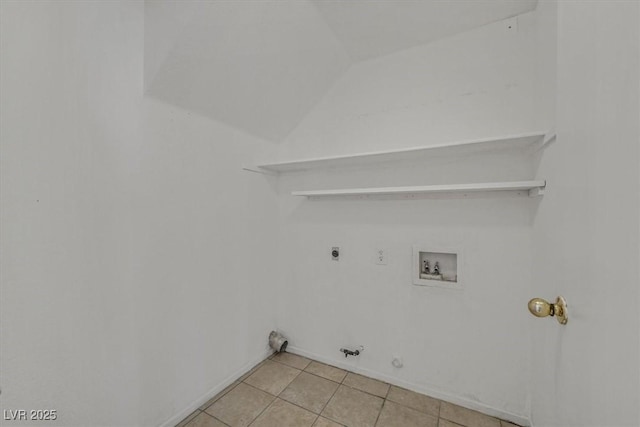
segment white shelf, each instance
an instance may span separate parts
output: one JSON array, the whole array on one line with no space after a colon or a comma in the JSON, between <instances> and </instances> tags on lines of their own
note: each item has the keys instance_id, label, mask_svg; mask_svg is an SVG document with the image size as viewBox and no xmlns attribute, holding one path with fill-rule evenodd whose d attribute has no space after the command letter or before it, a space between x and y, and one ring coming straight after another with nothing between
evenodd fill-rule
<instances>
[{"instance_id":1,"label":"white shelf","mask_svg":"<svg viewBox=\"0 0 640 427\"><path fill-rule=\"evenodd\" d=\"M528 191L530 196L537 196L542 195L546 184L545 180L536 180L534 181L500 182L440 185L396 187L363 188L297 191L290 193L294 196L316 197L349 196L384 195L430 194L439 193L459 193L482 192L507 191Z\"/></svg>"},{"instance_id":2,"label":"white shelf","mask_svg":"<svg viewBox=\"0 0 640 427\"><path fill-rule=\"evenodd\" d=\"M244 167L245 170L266 173L280 173L305 171L313 169L365 165L391 161L414 160L422 160L436 157L456 155L466 155L500 150L534 148L542 147L554 136L541 132L530 133L474 140L469 140L395 150L371 152L340 156L312 158L282 162L263 164L251 167Z\"/></svg>"}]
</instances>

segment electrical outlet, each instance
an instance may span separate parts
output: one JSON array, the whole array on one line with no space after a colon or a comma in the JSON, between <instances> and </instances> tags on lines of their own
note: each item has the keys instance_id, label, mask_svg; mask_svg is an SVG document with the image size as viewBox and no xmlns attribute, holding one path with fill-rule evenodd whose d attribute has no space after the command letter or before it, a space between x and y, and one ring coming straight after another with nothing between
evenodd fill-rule
<instances>
[{"instance_id":1,"label":"electrical outlet","mask_svg":"<svg viewBox=\"0 0 640 427\"><path fill-rule=\"evenodd\" d=\"M387 252L385 249L381 248L377 248L375 251L375 264L380 265L388 265Z\"/></svg>"}]
</instances>

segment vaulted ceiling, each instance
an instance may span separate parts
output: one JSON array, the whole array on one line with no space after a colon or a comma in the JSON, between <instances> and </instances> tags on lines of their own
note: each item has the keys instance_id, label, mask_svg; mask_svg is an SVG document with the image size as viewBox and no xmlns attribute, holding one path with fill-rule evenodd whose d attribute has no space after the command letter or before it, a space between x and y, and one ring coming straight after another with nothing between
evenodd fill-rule
<instances>
[{"instance_id":1,"label":"vaulted ceiling","mask_svg":"<svg viewBox=\"0 0 640 427\"><path fill-rule=\"evenodd\" d=\"M405 0L401 1L349 0L269 0L247 1L211 0L205 1L146 0L145 5L145 88L148 95L202 114L265 139L281 142L323 96L350 64L429 42L535 9L537 0Z\"/></svg>"}]
</instances>

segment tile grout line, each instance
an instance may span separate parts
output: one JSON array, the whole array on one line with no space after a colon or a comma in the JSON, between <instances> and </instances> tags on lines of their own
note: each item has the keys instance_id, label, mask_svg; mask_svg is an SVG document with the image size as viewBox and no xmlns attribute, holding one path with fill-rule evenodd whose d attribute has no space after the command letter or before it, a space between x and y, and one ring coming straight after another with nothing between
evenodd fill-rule
<instances>
[{"instance_id":1,"label":"tile grout line","mask_svg":"<svg viewBox=\"0 0 640 427\"><path fill-rule=\"evenodd\" d=\"M203 412L220 422L226 426L227 424L205 411L232 391L241 383L275 398L250 422L249 426L254 425L255 421L271 407L278 399L310 413L316 416L312 424L316 424L329 404L334 398L341 386L375 397L382 399L382 404L381 408L378 412L374 427L378 423L382 412L389 398L392 384L362 375L365 378L384 384L388 386L384 397L369 392L349 385L345 384L346 379L351 374L356 375L360 375L353 372L291 353L290 354L296 357L309 361L302 369L274 359L278 353L273 353L271 356L267 357L241 376L246 377L242 380L238 379L230 385L233 386L204 409L197 408L193 413L195 414L184 427L191 423L199 414ZM338 386L331 396L323 406L318 414L293 402L291 402L281 397L282 393L299 377L302 372L338 385ZM279 365L298 370L298 372L276 396L248 383L245 381L249 378L263 366L267 361L271 361L275 362ZM306 370L315 362L345 374L339 382ZM440 425L440 419L449 422L454 422L441 416L443 401L427 395L423 395L438 401L438 408L437 415L433 415L419 410L417 411L424 414L436 417L436 425ZM497 420L501 427L501 419L494 417L490 417ZM339 424L340 423L328 417L323 417L329 419ZM398 404L404 407L406 406L399 403Z\"/></svg>"},{"instance_id":2,"label":"tile grout line","mask_svg":"<svg viewBox=\"0 0 640 427\"><path fill-rule=\"evenodd\" d=\"M249 427L254 424L254 423L261 415L267 411L267 409L271 407L277 399L277 396L276 398L260 412L247 426L248 427Z\"/></svg>"},{"instance_id":3,"label":"tile grout line","mask_svg":"<svg viewBox=\"0 0 640 427\"><path fill-rule=\"evenodd\" d=\"M262 411L256 417L249 425L250 426L271 406L279 399L287 403L297 407L319 417L319 415L299 405L282 398L280 396L297 377L304 371L300 370L300 371L287 385L278 395L274 395L261 389L243 381L242 383L248 386L274 397L274 400ZM314 420L314 424L317 419Z\"/></svg>"},{"instance_id":4,"label":"tile grout line","mask_svg":"<svg viewBox=\"0 0 640 427\"><path fill-rule=\"evenodd\" d=\"M391 384L388 384L389 386L383 398L383 402L381 407L378 413L376 420L374 424L374 427L377 425L380 418L380 416L388 400L388 396L390 392L391 388ZM436 426L438 422L438 420L437 419L436 422Z\"/></svg>"},{"instance_id":5,"label":"tile grout line","mask_svg":"<svg viewBox=\"0 0 640 427\"><path fill-rule=\"evenodd\" d=\"M253 369L252 375L248 375L241 381L241 383L254 389L260 391L269 395L269 396L273 396L273 395L250 384L245 381L260 369L261 365L263 365L267 360L271 360L273 355L266 359L261 362L249 371L250 373ZM277 399L275 395L273 401L268 404L246 427L250 427L268 408L272 406Z\"/></svg>"},{"instance_id":6,"label":"tile grout line","mask_svg":"<svg viewBox=\"0 0 640 427\"><path fill-rule=\"evenodd\" d=\"M341 385L349 371L343 370L341 368L337 368L330 365L324 365L329 366L336 369L341 370L345 372L345 375L340 382L335 381L333 380L314 373L306 370L307 368L304 369L303 372L317 377L323 379L336 383L340 385ZM306 366L308 367L310 364ZM319 363L321 362L316 362Z\"/></svg>"},{"instance_id":7,"label":"tile grout line","mask_svg":"<svg viewBox=\"0 0 640 427\"><path fill-rule=\"evenodd\" d=\"M377 415L376 420L373 426L374 427L378 424L379 419L383 409L386 403L386 399L383 399L383 403Z\"/></svg>"},{"instance_id":8,"label":"tile grout line","mask_svg":"<svg viewBox=\"0 0 640 427\"><path fill-rule=\"evenodd\" d=\"M196 412L198 412L198 414L197 414L190 419L183 427L189 427L190 423L191 425L197 417L203 414L209 417L214 419L222 424L227 427L231 427L229 425L216 417L198 408L187 417L185 419L189 418L189 416ZM181 422L175 426L179 426L184 420L181 421Z\"/></svg>"},{"instance_id":9,"label":"tile grout line","mask_svg":"<svg viewBox=\"0 0 640 427\"><path fill-rule=\"evenodd\" d=\"M304 370L303 372L325 380L330 381L339 385L343 384L341 383L343 382L338 382L330 379L308 371Z\"/></svg>"},{"instance_id":10,"label":"tile grout line","mask_svg":"<svg viewBox=\"0 0 640 427\"><path fill-rule=\"evenodd\" d=\"M312 427L318 420L326 407L338 390L342 384L321 376L314 374L305 370L310 365L313 360L306 358L305 359L310 361L309 362L298 374L280 393L277 397L278 398L286 402L302 409L317 416L312 424ZM338 385L330 397L317 414L312 411L297 404L281 397L282 394L297 377L303 373L303 372L307 374L333 383ZM272 360L283 365L297 369L299 369L285 363L277 361L272 359ZM342 380L343 382L345 377L346 378L348 371L343 370L345 374ZM303 357L299 356L295 355L298 357ZM333 367L336 369L341 369L337 368Z\"/></svg>"},{"instance_id":11,"label":"tile grout line","mask_svg":"<svg viewBox=\"0 0 640 427\"><path fill-rule=\"evenodd\" d=\"M321 376L305 370L301 371L309 375L311 375L317 378L319 378L323 380L329 381L335 384L341 385L341 383L335 381Z\"/></svg>"},{"instance_id":12,"label":"tile grout line","mask_svg":"<svg viewBox=\"0 0 640 427\"><path fill-rule=\"evenodd\" d=\"M294 378L290 381L286 385L280 392L280 393L275 397L280 398L280 394L281 395L287 387L288 388L291 383L297 379L299 375L303 372L303 370L299 370L299 371ZM282 400L284 400L283 398Z\"/></svg>"},{"instance_id":13,"label":"tile grout line","mask_svg":"<svg viewBox=\"0 0 640 427\"><path fill-rule=\"evenodd\" d=\"M341 384L354 390L359 391L378 398L385 400L390 390L392 385L388 383L358 374L354 373L350 371L346 371L347 373L343 379L341 383ZM386 393L385 392L385 397L380 396L353 386L348 385L344 383L349 373L353 373L355 375L359 375L368 379L379 382L383 384L385 384L389 386Z\"/></svg>"},{"instance_id":14,"label":"tile grout line","mask_svg":"<svg viewBox=\"0 0 640 427\"><path fill-rule=\"evenodd\" d=\"M301 370L300 371L282 390L276 397L276 399L280 399L288 403L305 410L315 415L315 413L295 403L289 401L280 397L284 392L298 377L298 376L303 372L305 371ZM315 424L315 419L314 422Z\"/></svg>"},{"instance_id":15,"label":"tile grout line","mask_svg":"<svg viewBox=\"0 0 640 427\"><path fill-rule=\"evenodd\" d=\"M340 383L334 381L324 377L306 371L306 367L302 370L275 360L269 359L277 363L290 368L296 369L300 371L287 385L278 395L274 395L250 384L244 381L250 377L248 376L241 382L246 385L275 397L274 401L269 404L249 425L250 426L271 406L275 403L277 399L280 399L299 408L309 412L317 416L314 424L322 414L341 386L347 387L350 389L364 393L368 395L382 399L383 402L381 408L378 412L376 420L373 427L376 425L389 395L392 385L381 381L380 382L389 385L384 397L379 396L357 388L344 384L344 382L351 372L334 367L330 365L325 365L344 371L345 373ZM325 380L338 384L338 386L329 399L325 404L319 414L316 414L308 409L280 397L281 395L289 386L302 372L306 373ZM439 414L441 405L439 403L438 408L438 416L435 417L438 425L440 419ZM329 417L331 421L338 422ZM307 367L312 363L310 362ZM417 411L423 413L422 411Z\"/></svg>"},{"instance_id":16,"label":"tile grout line","mask_svg":"<svg viewBox=\"0 0 640 427\"><path fill-rule=\"evenodd\" d=\"M288 386L282 391L279 395L275 396L274 395L249 384L245 384L255 389L263 392L269 395L274 397L274 400L259 414L256 417L249 425L249 427L271 406L278 400L281 400L286 403L299 408L316 416L311 426L317 421L317 418L321 415L314 413L314 412L295 403L282 398L280 396Z\"/></svg>"},{"instance_id":17,"label":"tile grout line","mask_svg":"<svg viewBox=\"0 0 640 427\"><path fill-rule=\"evenodd\" d=\"M342 370L346 372L346 373L339 384L338 388L334 392L323 408L320 414L322 414L339 389L340 389L340 386L348 387L348 388L353 390L362 392L371 396L380 398L380 396L376 396L370 393L355 388L348 385L344 384L344 382L350 372L351 371ZM327 418L341 425L339 422L327 416ZM381 408L376 419L376 423L377 423L382 407ZM383 397L383 406L386 399ZM331 366L330 364L326 366ZM340 369L339 367L335 369ZM371 427L375 427L375 425Z\"/></svg>"},{"instance_id":18,"label":"tile grout line","mask_svg":"<svg viewBox=\"0 0 640 427\"><path fill-rule=\"evenodd\" d=\"M229 427L229 424L226 423L214 416L205 412L206 411L201 411L201 413L203 413L212 418L221 423L225 426ZM187 427L186 425L185 427Z\"/></svg>"},{"instance_id":19,"label":"tile grout line","mask_svg":"<svg viewBox=\"0 0 640 427\"><path fill-rule=\"evenodd\" d=\"M301 369L298 373L287 385L279 394L275 396L272 394L258 388L244 381L250 377L248 376L241 382L246 385L274 397L273 401L268 405L249 423L248 427L249 427L269 408L279 399L279 396L293 380L298 377L302 371ZM274 356L272 355L269 359L265 359L273 361L272 359ZM280 363L277 360L276 363ZM256 373L257 371L259 369L256 369ZM280 399L283 400L285 399Z\"/></svg>"},{"instance_id":20,"label":"tile grout line","mask_svg":"<svg viewBox=\"0 0 640 427\"><path fill-rule=\"evenodd\" d=\"M288 367L300 370L300 371L304 371L306 368L310 363L305 366L305 368L299 368L273 359L270 360L281 365Z\"/></svg>"},{"instance_id":21,"label":"tile grout line","mask_svg":"<svg viewBox=\"0 0 640 427\"><path fill-rule=\"evenodd\" d=\"M341 380L338 384L338 386L332 395L327 402L323 407L320 413L321 414L322 414L337 392L343 384L344 380L347 376L349 371L344 370L340 368L334 367L330 365L326 364L323 365L328 366L330 366L335 369L338 369L346 373L345 374ZM341 425L343 424L341 424L329 417L325 417ZM316 376L332 381L326 378L316 375ZM315 374L308 372L312 375L315 375ZM316 362L319 363L321 362Z\"/></svg>"},{"instance_id":22,"label":"tile grout line","mask_svg":"<svg viewBox=\"0 0 640 427\"><path fill-rule=\"evenodd\" d=\"M177 424L176 425L176 426L180 426L185 420L189 419L189 421L182 426L180 427L187 427L202 411L198 407L196 410L192 412L186 417ZM191 417L195 412L199 412L195 416Z\"/></svg>"},{"instance_id":23,"label":"tile grout line","mask_svg":"<svg viewBox=\"0 0 640 427\"><path fill-rule=\"evenodd\" d=\"M356 391L364 393L370 396L371 396L375 397L379 399L386 400L386 398L371 393L349 385L343 384L341 382L341 386L342 385Z\"/></svg>"},{"instance_id":24,"label":"tile grout line","mask_svg":"<svg viewBox=\"0 0 640 427\"><path fill-rule=\"evenodd\" d=\"M340 382L330 397L327 401L323 406L320 412L320 414L319 416L323 413L326 408L335 395L339 389L341 385Z\"/></svg>"},{"instance_id":25,"label":"tile grout line","mask_svg":"<svg viewBox=\"0 0 640 427\"><path fill-rule=\"evenodd\" d=\"M321 412L319 413L317 413L296 403L288 400L279 396L277 396L277 399L279 399L287 403L302 409L315 415L317 415L319 416Z\"/></svg>"},{"instance_id":26,"label":"tile grout line","mask_svg":"<svg viewBox=\"0 0 640 427\"><path fill-rule=\"evenodd\" d=\"M279 399L283 400L283 401L306 411L316 416L316 418L312 424L311 427L314 425L321 416L322 413L339 388L341 384L331 380L310 373L303 370L295 377L297 378L300 374L304 372L308 374L313 375L321 379L324 379L333 383L338 384L338 386L329 399L324 405L320 412L316 414L316 413L295 403L285 399L280 396L288 387L295 379L295 378L283 389L277 397L276 395L276 400ZM335 422L341 426L343 425Z\"/></svg>"},{"instance_id":27,"label":"tile grout line","mask_svg":"<svg viewBox=\"0 0 640 427\"><path fill-rule=\"evenodd\" d=\"M236 380L235 381L219 393L218 394L213 396L210 400L214 398L217 398L213 401L203 409L197 408L202 412L206 412L206 410L221 399L228 394L240 384L240 381ZM209 400L206 402L205 403L209 402Z\"/></svg>"}]
</instances>

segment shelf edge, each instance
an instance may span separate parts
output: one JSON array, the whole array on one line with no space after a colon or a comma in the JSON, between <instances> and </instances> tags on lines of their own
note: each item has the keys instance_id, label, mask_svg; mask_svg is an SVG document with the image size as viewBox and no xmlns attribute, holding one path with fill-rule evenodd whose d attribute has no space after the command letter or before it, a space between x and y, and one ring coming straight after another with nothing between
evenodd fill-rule
<instances>
[{"instance_id":1,"label":"shelf edge","mask_svg":"<svg viewBox=\"0 0 640 427\"><path fill-rule=\"evenodd\" d=\"M283 173L308 170L314 168L321 168L323 166L313 165L319 163L330 163L325 167L331 167L330 162L343 162L351 160L361 160L368 159L372 160L376 157L382 157L441 150L461 148L476 148L480 147L484 144L529 138L534 138L538 140L531 143L534 144L538 143L540 147L544 147L551 138L549 138L550 132L537 131L533 132L472 140L467 140L437 144L426 146L411 147L393 150L374 151L356 154L350 154L335 156L320 157L261 164L255 167L275 173ZM301 168L288 170L282 168L294 167L299 166Z\"/></svg>"},{"instance_id":2,"label":"shelf edge","mask_svg":"<svg viewBox=\"0 0 640 427\"><path fill-rule=\"evenodd\" d=\"M543 194L546 186L546 181L542 180L537 180L533 181L496 182L488 183L475 183L463 184L441 185L398 187L351 188L343 189L317 190L300 190L291 192L292 196L315 197L343 196L376 195L424 194L447 193L476 192L509 191L521 191L528 190L530 196L539 196Z\"/></svg>"}]
</instances>

